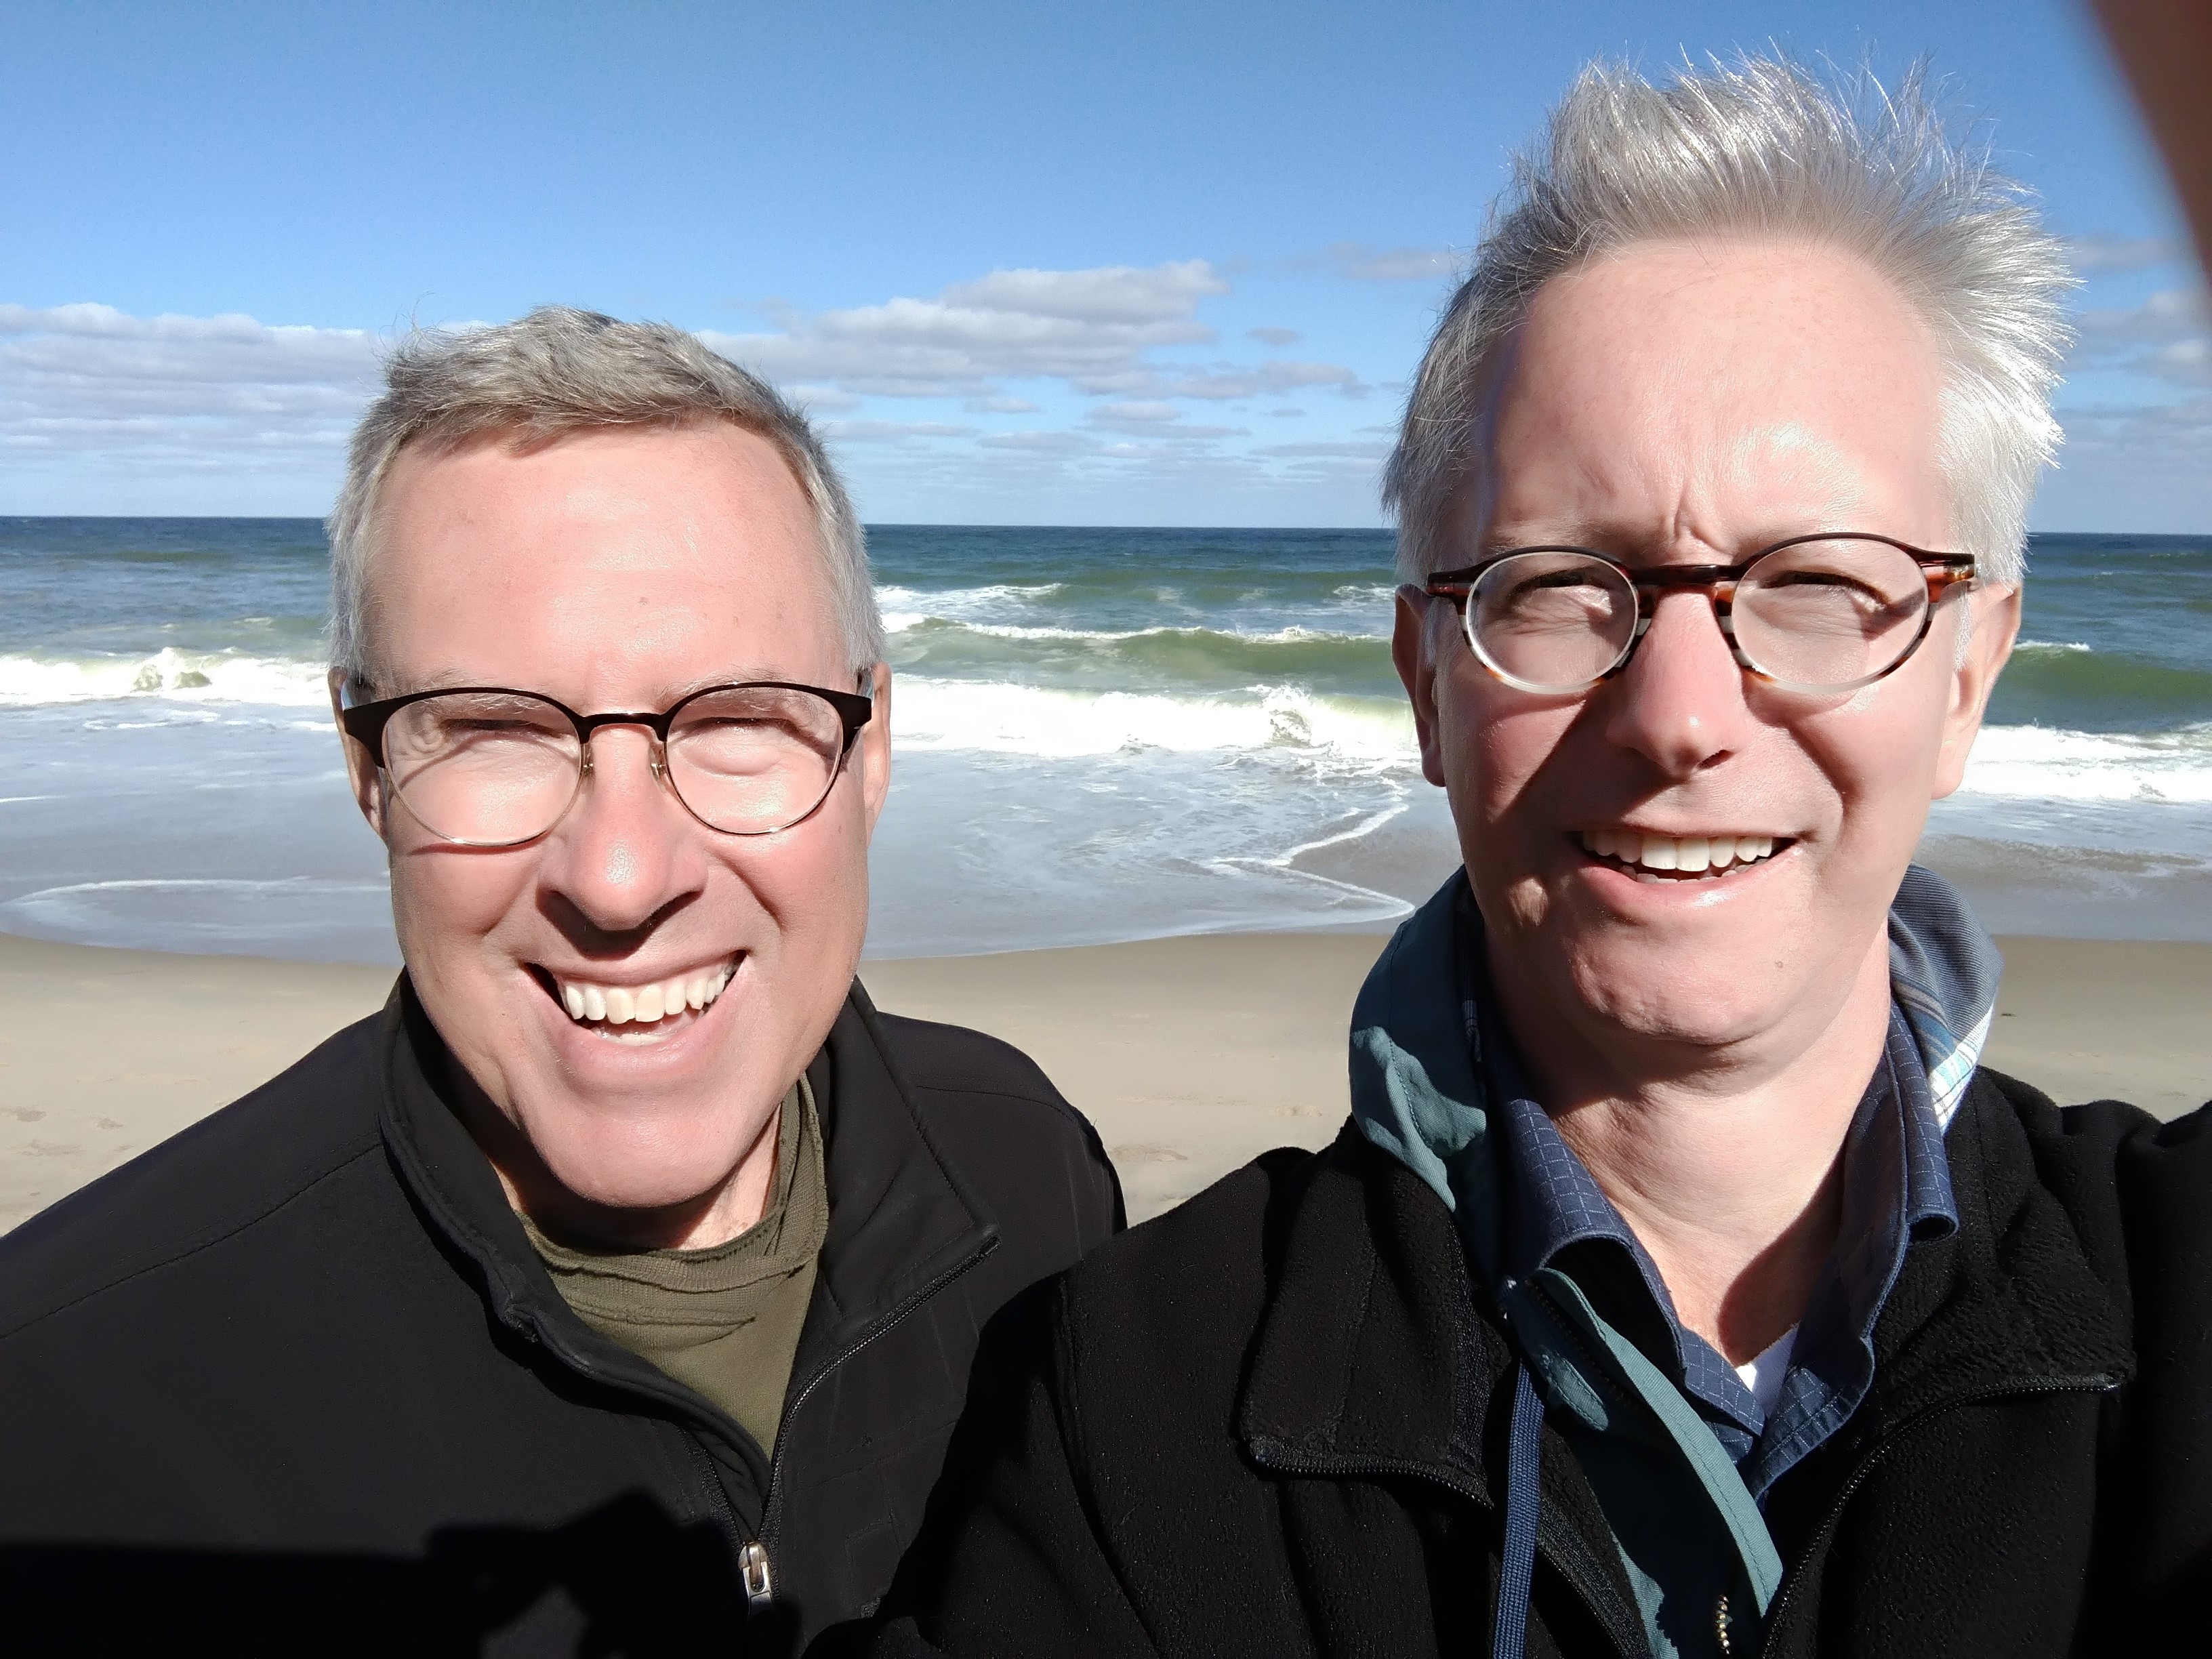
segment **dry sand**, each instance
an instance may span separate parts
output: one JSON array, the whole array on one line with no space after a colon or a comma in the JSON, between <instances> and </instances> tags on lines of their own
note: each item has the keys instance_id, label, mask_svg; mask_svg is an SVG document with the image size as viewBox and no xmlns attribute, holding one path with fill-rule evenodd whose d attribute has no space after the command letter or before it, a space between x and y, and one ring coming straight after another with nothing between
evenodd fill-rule
<instances>
[{"instance_id":1,"label":"dry sand","mask_svg":"<svg viewBox=\"0 0 2212 1659\"><path fill-rule=\"evenodd\" d=\"M1382 940L1353 934L1201 937L978 957L871 963L862 976L884 1009L990 1030L1029 1051L1098 1127L1121 1172L1133 1220L1158 1212L1272 1145L1323 1145L1345 1117L1345 1034L1353 994ZM111 950L0 938L0 1228L3 1230L269 1078L332 1030L381 1006L392 979L383 969ZM2002 940L2009 966L1989 1060L2069 1101L2111 1095L2172 1117L2212 1096L2207 1011L2212 1011L2212 945L2145 945L2016 939Z\"/></svg>"}]
</instances>

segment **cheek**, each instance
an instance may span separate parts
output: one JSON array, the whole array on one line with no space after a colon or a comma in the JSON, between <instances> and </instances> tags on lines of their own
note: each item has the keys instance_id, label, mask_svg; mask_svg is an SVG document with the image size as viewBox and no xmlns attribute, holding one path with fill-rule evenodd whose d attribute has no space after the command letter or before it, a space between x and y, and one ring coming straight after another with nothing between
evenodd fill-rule
<instances>
[{"instance_id":1,"label":"cheek","mask_svg":"<svg viewBox=\"0 0 2212 1659\"><path fill-rule=\"evenodd\" d=\"M1492 693L1504 690L1486 678L1478 685L1456 685L1451 700L1440 710L1447 784L1455 817L1463 827L1492 832L1510 830L1516 820L1536 810L1553 758L1559 753L1575 720L1576 706L1547 707L1519 694L1510 706Z\"/></svg>"},{"instance_id":2,"label":"cheek","mask_svg":"<svg viewBox=\"0 0 2212 1659\"><path fill-rule=\"evenodd\" d=\"M1796 732L1800 744L1844 804L1846 836L1892 840L1905 835L1916 841L1933 792L1942 754L1942 702L1940 691L1900 677L1870 687L1842 708L1802 723Z\"/></svg>"},{"instance_id":3,"label":"cheek","mask_svg":"<svg viewBox=\"0 0 2212 1659\"><path fill-rule=\"evenodd\" d=\"M782 949L799 957L822 957L825 969L834 973L848 949L855 957L866 924L868 899L865 829L856 793L849 804L840 797L795 831L773 839L774 844L738 848L728 860L738 883L775 925Z\"/></svg>"},{"instance_id":4,"label":"cheek","mask_svg":"<svg viewBox=\"0 0 2212 1659\"><path fill-rule=\"evenodd\" d=\"M444 978L470 957L470 945L489 939L526 903L530 885L530 860L522 852L473 854L436 848L401 854L392 863L393 911L404 955L413 971L427 978Z\"/></svg>"}]
</instances>

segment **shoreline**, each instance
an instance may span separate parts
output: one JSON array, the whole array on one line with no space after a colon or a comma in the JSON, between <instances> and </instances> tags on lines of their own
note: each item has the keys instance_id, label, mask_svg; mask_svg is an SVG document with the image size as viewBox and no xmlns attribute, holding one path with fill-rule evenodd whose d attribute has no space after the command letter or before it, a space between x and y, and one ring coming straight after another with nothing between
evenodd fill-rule
<instances>
[{"instance_id":1,"label":"shoreline","mask_svg":"<svg viewBox=\"0 0 2212 1659\"><path fill-rule=\"evenodd\" d=\"M1121 1174L1133 1223L1171 1206L1271 1146L1325 1146L1345 1121L1345 1041L1352 998L1387 933L1340 932L1209 934L985 955L864 961L860 979L884 1011L974 1026L1024 1048L1096 1126ZM55 943L0 933L0 988L12 1016L0 1032L0 1232L271 1078L335 1030L380 1008L394 978L387 967L191 955ZM2212 1097L2204 1011L2212 1005L2212 944L2087 940L2001 935L2007 969L1986 1059L2062 1101L2121 1097L2169 1119Z\"/></svg>"}]
</instances>

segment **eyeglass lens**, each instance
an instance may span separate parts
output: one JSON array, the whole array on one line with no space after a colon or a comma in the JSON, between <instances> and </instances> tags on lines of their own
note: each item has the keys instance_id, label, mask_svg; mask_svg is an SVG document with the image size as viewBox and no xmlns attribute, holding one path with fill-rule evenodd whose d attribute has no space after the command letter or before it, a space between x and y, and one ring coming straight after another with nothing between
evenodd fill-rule
<instances>
[{"instance_id":1,"label":"eyeglass lens","mask_svg":"<svg viewBox=\"0 0 2212 1659\"><path fill-rule=\"evenodd\" d=\"M1754 562L1735 589L1731 621L1737 647L1761 673L1802 689L1835 690L1865 684L1894 666L1914 647L1927 606L1927 580L1912 556L1887 543L1838 538L1798 544L1776 550ZM1635 587L1620 568L1589 553L1546 550L1511 555L1484 568L1465 608L1469 642L1494 670L1526 689L1567 691L1588 687L1619 665L1634 641L1638 611Z\"/></svg>"},{"instance_id":2,"label":"eyeglass lens","mask_svg":"<svg viewBox=\"0 0 2212 1659\"><path fill-rule=\"evenodd\" d=\"M546 834L568 810L585 775L584 744L569 717L557 706L523 693L470 691L426 698L396 711L384 732L385 761L394 787L410 813L435 835L453 842L486 847L514 846ZM764 834L788 827L813 812L833 786L844 747L842 722L829 702L800 690L739 686L708 693L682 705L666 742L666 779L690 812L714 829L733 834Z\"/></svg>"}]
</instances>

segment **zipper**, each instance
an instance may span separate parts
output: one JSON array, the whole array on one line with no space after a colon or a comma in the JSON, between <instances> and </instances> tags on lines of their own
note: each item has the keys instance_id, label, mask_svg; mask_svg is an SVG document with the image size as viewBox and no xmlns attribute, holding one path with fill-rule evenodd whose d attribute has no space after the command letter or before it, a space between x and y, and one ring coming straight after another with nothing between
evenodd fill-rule
<instances>
[{"instance_id":1,"label":"zipper","mask_svg":"<svg viewBox=\"0 0 2212 1659\"><path fill-rule=\"evenodd\" d=\"M1869 1449L1837 1496L1802 1557L1791 1571L1765 1620L1765 1638L1779 1629L1804 1577L1802 1568L1825 1547L1850 1500L1875 1468L1905 1437L1953 1410L2004 1399L2057 1394L2106 1394L2116 1390L2120 1383L2109 1375L2097 1374L2081 1377L2054 1378L1991 1387L1927 1407L1895 1425Z\"/></svg>"},{"instance_id":2,"label":"zipper","mask_svg":"<svg viewBox=\"0 0 2212 1659\"><path fill-rule=\"evenodd\" d=\"M757 1609L765 1607L774 1600L774 1589L769 1559L765 1547L757 1540L745 1543L738 1555L741 1578L750 1607Z\"/></svg>"},{"instance_id":3,"label":"zipper","mask_svg":"<svg viewBox=\"0 0 2212 1659\"><path fill-rule=\"evenodd\" d=\"M1281 1473L1301 1476L1330 1476L1367 1479L1411 1478L1436 1486L1494 1515L1497 1506L1486 1490L1441 1467L1420 1461L1376 1457L1339 1457L1290 1451L1272 1442L1248 1441L1257 1462ZM1537 1551L1606 1627L1619 1652L1629 1655L1648 1652L1648 1643L1640 1621L1632 1626L1622 1620L1614 1597L1547 1549L1540 1539Z\"/></svg>"},{"instance_id":4,"label":"zipper","mask_svg":"<svg viewBox=\"0 0 2212 1659\"><path fill-rule=\"evenodd\" d=\"M758 1535L749 1537L733 1511L711 1456L700 1442L696 1427L683 1431L699 1468L711 1504L734 1552L750 1610L759 1611L774 1599L774 1568L769 1544L774 1538L780 1500L780 1479L787 1437L779 1426ZM979 1249L933 1279L823 1364L793 1399L783 1419L787 1423L823 1380L841 1364L893 1329L962 1274L988 1256L999 1243L995 1232ZM534 1319L525 1319L518 1328L526 1340L540 1345L578 1374L605 1386L631 1393L641 1392L631 1383L606 1376L586 1357L569 1348ZM690 1401L645 1389L649 1396L682 1408L684 1414L696 1420L699 1414Z\"/></svg>"},{"instance_id":5,"label":"zipper","mask_svg":"<svg viewBox=\"0 0 2212 1659\"><path fill-rule=\"evenodd\" d=\"M518 1328L527 1341L541 1346L575 1373L605 1388L628 1394L641 1393L664 1405L679 1408L694 1424L678 1428L691 1455L711 1509L738 1565L750 1610L758 1611L773 1598L773 1577L769 1555L758 1540L749 1535L731 1504L713 1458L700 1440L699 1413L691 1401L653 1389L641 1389L629 1381L608 1376L585 1355L575 1352L534 1319L523 1321Z\"/></svg>"},{"instance_id":6,"label":"zipper","mask_svg":"<svg viewBox=\"0 0 2212 1659\"><path fill-rule=\"evenodd\" d=\"M786 1449L789 1443L788 1426L818 1386L839 1366L894 1329L941 1291L988 1255L999 1244L995 1231L975 1251L945 1270L866 1330L855 1341L830 1357L806 1382L792 1399L780 1425L773 1454L759 1538L755 1541L763 1582L768 1582L769 1563L768 1543L775 1538L780 1516L781 1479Z\"/></svg>"},{"instance_id":7,"label":"zipper","mask_svg":"<svg viewBox=\"0 0 2212 1659\"><path fill-rule=\"evenodd\" d=\"M746 1584L749 1602L752 1602L750 1574L746 1571L747 1553L758 1547L756 1540L749 1539L738 1522L710 1455L693 1431L687 1429L683 1432L708 1496L709 1503L740 1567L740 1576ZM765 1555L763 1552L762 1577L767 1578Z\"/></svg>"}]
</instances>

